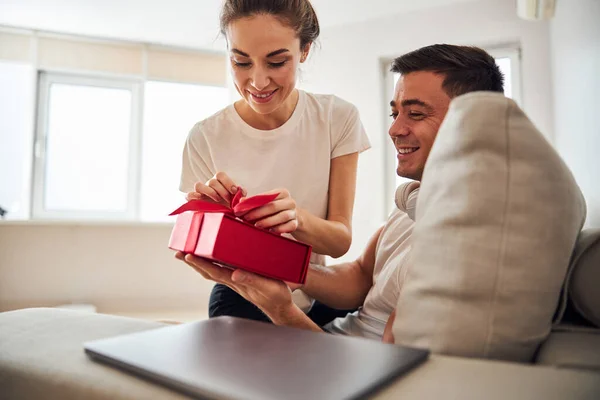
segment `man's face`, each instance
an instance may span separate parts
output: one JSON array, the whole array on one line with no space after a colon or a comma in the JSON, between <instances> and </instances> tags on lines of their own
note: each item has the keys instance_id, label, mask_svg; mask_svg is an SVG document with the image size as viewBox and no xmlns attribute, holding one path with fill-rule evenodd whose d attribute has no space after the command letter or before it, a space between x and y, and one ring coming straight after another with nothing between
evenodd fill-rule
<instances>
[{"instance_id":1,"label":"man's face","mask_svg":"<svg viewBox=\"0 0 600 400\"><path fill-rule=\"evenodd\" d=\"M396 148L398 162L397 175L415 180L421 180L426 162L439 128L447 112L451 99L442 88L444 76L436 73L423 71L409 73L401 76L398 81L395 90L394 98L391 103L393 121L389 130L389 134Z\"/></svg>"}]
</instances>

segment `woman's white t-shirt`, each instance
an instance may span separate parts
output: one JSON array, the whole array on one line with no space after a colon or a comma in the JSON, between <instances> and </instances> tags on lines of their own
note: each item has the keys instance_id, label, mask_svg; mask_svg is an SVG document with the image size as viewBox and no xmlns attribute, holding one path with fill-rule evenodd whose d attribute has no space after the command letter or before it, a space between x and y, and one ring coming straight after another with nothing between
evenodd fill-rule
<instances>
[{"instance_id":1,"label":"woman's white t-shirt","mask_svg":"<svg viewBox=\"0 0 600 400\"><path fill-rule=\"evenodd\" d=\"M192 192L196 182L206 182L219 171L225 172L237 184L247 190L249 196L280 188L286 188L298 206L323 219L327 217L329 181L331 159L356 152L361 152L371 147L360 120L358 111L355 106L333 95L312 94L299 90L299 99L293 114L281 127L271 130L258 130L245 123L232 105L195 125L189 134L184 149L180 191ZM325 257L314 253L311 262L323 265Z\"/></svg>"}]
</instances>

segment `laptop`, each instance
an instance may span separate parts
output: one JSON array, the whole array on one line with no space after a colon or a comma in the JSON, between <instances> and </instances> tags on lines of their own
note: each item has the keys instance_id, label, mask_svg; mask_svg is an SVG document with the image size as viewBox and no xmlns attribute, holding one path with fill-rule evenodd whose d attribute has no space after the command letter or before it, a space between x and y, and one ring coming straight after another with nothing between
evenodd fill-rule
<instances>
[{"instance_id":1,"label":"laptop","mask_svg":"<svg viewBox=\"0 0 600 400\"><path fill-rule=\"evenodd\" d=\"M426 360L429 351L381 343L376 341L314 332L231 317L221 317L207 320L84 343L85 352L93 359L198 398L259 400L280 399L358 399L369 395Z\"/></svg>"}]
</instances>

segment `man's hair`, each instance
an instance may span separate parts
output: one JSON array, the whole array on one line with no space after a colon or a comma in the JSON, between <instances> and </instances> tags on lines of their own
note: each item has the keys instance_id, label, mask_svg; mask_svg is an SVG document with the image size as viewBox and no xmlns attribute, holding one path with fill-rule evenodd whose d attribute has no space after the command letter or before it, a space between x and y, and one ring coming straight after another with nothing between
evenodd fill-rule
<instances>
[{"instance_id":1,"label":"man's hair","mask_svg":"<svg viewBox=\"0 0 600 400\"><path fill-rule=\"evenodd\" d=\"M442 86L450 98L474 91L491 91L503 93L504 77L493 57L480 48L469 46L460 46L445 44L436 44L412 51L397 58L393 61L391 71L403 75L419 71L429 71L445 76Z\"/></svg>"}]
</instances>

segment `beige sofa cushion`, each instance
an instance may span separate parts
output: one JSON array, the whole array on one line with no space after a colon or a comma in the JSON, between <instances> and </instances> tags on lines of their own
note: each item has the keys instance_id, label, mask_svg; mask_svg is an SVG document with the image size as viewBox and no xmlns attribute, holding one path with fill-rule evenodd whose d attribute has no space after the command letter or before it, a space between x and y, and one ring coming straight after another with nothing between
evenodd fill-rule
<instances>
[{"instance_id":1,"label":"beige sofa cushion","mask_svg":"<svg viewBox=\"0 0 600 400\"><path fill-rule=\"evenodd\" d=\"M530 362L539 344L548 336L575 241L585 219L585 201L571 173L556 152L513 101L497 93L477 92L454 99L439 132L426 166L417 204L417 214L413 237L412 263L400 293L393 330L396 343L432 349L435 353Z\"/></svg>"},{"instance_id":2,"label":"beige sofa cushion","mask_svg":"<svg viewBox=\"0 0 600 400\"><path fill-rule=\"evenodd\" d=\"M553 331L540 347L536 355L535 364L552 366L562 368L573 368L594 370L600 372L600 330L573 326L558 325L553 330Z\"/></svg>"},{"instance_id":3,"label":"beige sofa cushion","mask_svg":"<svg viewBox=\"0 0 600 400\"><path fill-rule=\"evenodd\" d=\"M162 325L150 322L97 314L86 314L67 310L32 309L0 313L0 400L185 400L190 398L138 377L92 361L85 355L82 344L88 341L156 328ZM401 377L374 395L373 399L382 400L474 399L497 400L515 399L574 400L597 400L600 392L600 381L596 373L585 371L572 371L509 363L472 360L432 355L427 361L407 375ZM297 374L291 359L288 371ZM337 384L335 373L331 372L333 385ZM225 369L228 361L224 359L221 367Z\"/></svg>"},{"instance_id":4,"label":"beige sofa cushion","mask_svg":"<svg viewBox=\"0 0 600 400\"><path fill-rule=\"evenodd\" d=\"M585 319L597 327L600 327L600 230L596 229L589 229L581 232L574 252L567 282L567 293L576 311Z\"/></svg>"},{"instance_id":5,"label":"beige sofa cushion","mask_svg":"<svg viewBox=\"0 0 600 400\"><path fill-rule=\"evenodd\" d=\"M165 325L159 323L92 313L87 313L61 309L37 308L0 313L0 399L18 399L71 400L75 399L96 400L130 400L141 399L164 400L184 400L190 398L118 370L92 361L84 352L83 347L84 342L157 328Z\"/></svg>"}]
</instances>

